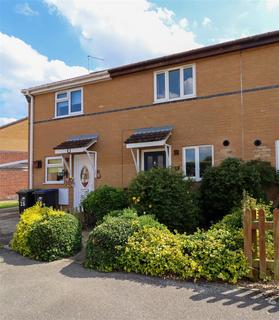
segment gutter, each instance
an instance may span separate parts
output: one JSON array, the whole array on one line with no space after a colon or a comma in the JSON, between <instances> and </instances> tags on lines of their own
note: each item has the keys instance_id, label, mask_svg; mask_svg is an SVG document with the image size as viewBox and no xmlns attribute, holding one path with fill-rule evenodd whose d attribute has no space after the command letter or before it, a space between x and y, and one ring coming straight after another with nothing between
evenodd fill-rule
<instances>
[{"instance_id":1,"label":"gutter","mask_svg":"<svg viewBox=\"0 0 279 320\"><path fill-rule=\"evenodd\" d=\"M65 90L73 88L87 84L99 82L104 81L111 80L110 74L109 74L107 70L103 71L101 71L93 72L89 74L68 79L45 84L25 89L21 91L24 95L26 93L34 95L49 92L54 92L62 90Z\"/></svg>"},{"instance_id":2,"label":"gutter","mask_svg":"<svg viewBox=\"0 0 279 320\"><path fill-rule=\"evenodd\" d=\"M28 110L29 130L29 150L28 169L29 169L28 173L29 177L29 181L28 183L29 189L32 189L33 187L33 125L34 119L33 121L34 113L34 97L30 94L29 90L22 90L21 92L23 93L28 103Z\"/></svg>"}]
</instances>

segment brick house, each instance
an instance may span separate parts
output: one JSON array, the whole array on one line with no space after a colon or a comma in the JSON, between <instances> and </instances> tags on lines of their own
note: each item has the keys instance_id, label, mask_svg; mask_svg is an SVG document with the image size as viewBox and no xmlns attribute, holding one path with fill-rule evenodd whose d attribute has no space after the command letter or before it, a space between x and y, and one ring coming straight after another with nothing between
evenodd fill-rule
<instances>
[{"instance_id":1,"label":"brick house","mask_svg":"<svg viewBox=\"0 0 279 320\"><path fill-rule=\"evenodd\" d=\"M28 118L24 118L0 127L0 200L14 199L17 197L16 192L21 189L27 188L28 184Z\"/></svg>"},{"instance_id":2,"label":"brick house","mask_svg":"<svg viewBox=\"0 0 279 320\"><path fill-rule=\"evenodd\" d=\"M125 187L138 171L147 170L153 166L171 166L184 171L185 175L194 179L200 181L206 167L216 165L227 157L238 157L245 160L254 159L264 159L279 168L279 31L268 33L136 63L93 73L83 76L21 90L29 102L30 138L30 161L29 186L43 188L59 188L60 196L60 203L72 207L77 207L86 193L103 184Z\"/></svg>"}]
</instances>

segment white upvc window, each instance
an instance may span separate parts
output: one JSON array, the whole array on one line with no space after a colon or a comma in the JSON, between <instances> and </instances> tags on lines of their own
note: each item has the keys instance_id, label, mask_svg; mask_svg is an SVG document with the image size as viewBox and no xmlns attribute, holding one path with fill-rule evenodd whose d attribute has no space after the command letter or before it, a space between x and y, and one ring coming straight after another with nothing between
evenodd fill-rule
<instances>
[{"instance_id":1,"label":"white upvc window","mask_svg":"<svg viewBox=\"0 0 279 320\"><path fill-rule=\"evenodd\" d=\"M278 139L275 143L275 147L276 159L276 170L279 171L279 141Z\"/></svg>"},{"instance_id":2,"label":"white upvc window","mask_svg":"<svg viewBox=\"0 0 279 320\"><path fill-rule=\"evenodd\" d=\"M48 184L64 184L64 169L62 156L57 156L59 157L46 157L45 162L45 183Z\"/></svg>"},{"instance_id":3,"label":"white upvc window","mask_svg":"<svg viewBox=\"0 0 279 320\"><path fill-rule=\"evenodd\" d=\"M196 97L196 71L195 64L158 71L154 73L154 102L163 102Z\"/></svg>"},{"instance_id":4,"label":"white upvc window","mask_svg":"<svg viewBox=\"0 0 279 320\"><path fill-rule=\"evenodd\" d=\"M72 90L57 92L55 95L55 117L64 117L76 115L84 113L83 112L83 92L82 88L77 88Z\"/></svg>"},{"instance_id":5,"label":"white upvc window","mask_svg":"<svg viewBox=\"0 0 279 320\"><path fill-rule=\"evenodd\" d=\"M200 146L192 146L183 148L183 170L186 177L192 179L199 182L202 178L205 171L207 167L212 167L214 163L214 149L212 145L202 145Z\"/></svg>"}]
</instances>

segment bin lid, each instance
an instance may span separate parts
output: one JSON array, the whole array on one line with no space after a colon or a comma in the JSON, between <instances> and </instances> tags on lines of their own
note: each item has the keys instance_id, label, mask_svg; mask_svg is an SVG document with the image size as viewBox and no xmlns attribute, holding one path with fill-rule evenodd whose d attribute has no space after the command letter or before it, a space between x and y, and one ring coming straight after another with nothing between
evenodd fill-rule
<instances>
[{"instance_id":1,"label":"bin lid","mask_svg":"<svg viewBox=\"0 0 279 320\"><path fill-rule=\"evenodd\" d=\"M35 191L34 190L34 194L44 194L49 193L58 192L58 189L40 189Z\"/></svg>"},{"instance_id":2,"label":"bin lid","mask_svg":"<svg viewBox=\"0 0 279 320\"><path fill-rule=\"evenodd\" d=\"M15 193L20 194L33 193L34 192L39 189L22 189L18 191Z\"/></svg>"}]
</instances>

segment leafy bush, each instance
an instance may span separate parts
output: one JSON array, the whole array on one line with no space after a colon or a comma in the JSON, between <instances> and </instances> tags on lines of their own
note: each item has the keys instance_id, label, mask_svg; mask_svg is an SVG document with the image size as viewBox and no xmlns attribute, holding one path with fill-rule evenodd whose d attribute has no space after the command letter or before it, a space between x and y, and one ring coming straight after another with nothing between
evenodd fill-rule
<instances>
[{"instance_id":1,"label":"leafy bush","mask_svg":"<svg viewBox=\"0 0 279 320\"><path fill-rule=\"evenodd\" d=\"M139 215L147 213L155 216L159 222L164 224L172 230L185 231L190 231L194 230L198 223L199 211L196 201L195 194L191 189L192 183L189 181L185 181L182 173L171 169L153 168L151 170L139 173L130 184L128 191L130 205L136 209Z\"/></svg>"},{"instance_id":2,"label":"leafy bush","mask_svg":"<svg viewBox=\"0 0 279 320\"><path fill-rule=\"evenodd\" d=\"M248 274L248 265L242 249L243 243L243 234L241 229L236 231L213 227L206 232L204 232L199 230L194 234L185 237L184 254L188 254L191 258L198 266L194 274L194 278L203 278L207 280L221 280L234 283Z\"/></svg>"},{"instance_id":3,"label":"leafy bush","mask_svg":"<svg viewBox=\"0 0 279 320\"><path fill-rule=\"evenodd\" d=\"M172 233L168 230L160 230L156 228L145 227L141 230L134 233L132 237L129 238L127 245L121 259L121 263L125 271L141 273L147 275L166 277L172 277L174 276L183 279L192 278L197 267L197 265L188 255L184 255L183 250L184 242L180 236Z\"/></svg>"},{"instance_id":4,"label":"leafy bush","mask_svg":"<svg viewBox=\"0 0 279 320\"><path fill-rule=\"evenodd\" d=\"M25 210L21 216L11 243L13 249L19 253L25 256L44 261L50 261L58 258L72 255L81 248L81 229L80 224L76 218L72 215L68 214L63 211L55 210L47 207L43 207L39 202L32 207Z\"/></svg>"},{"instance_id":5,"label":"leafy bush","mask_svg":"<svg viewBox=\"0 0 279 320\"><path fill-rule=\"evenodd\" d=\"M65 212L57 210L52 209L47 207L43 207L39 202L33 206L27 209L21 214L19 223L17 225L11 244L12 248L19 253L25 256L31 256L30 248L28 244L28 238L30 234L32 227L34 223L41 220L46 216L61 216L65 215Z\"/></svg>"},{"instance_id":6,"label":"leafy bush","mask_svg":"<svg viewBox=\"0 0 279 320\"><path fill-rule=\"evenodd\" d=\"M89 193L83 201L82 204L84 210L87 214L91 215L91 221L93 217L98 221L101 221L103 217L111 211L116 210L120 210L127 207L127 198L126 193L123 189L111 187L106 185L100 187L94 191Z\"/></svg>"},{"instance_id":7,"label":"leafy bush","mask_svg":"<svg viewBox=\"0 0 279 320\"><path fill-rule=\"evenodd\" d=\"M86 267L96 269L102 271L111 271L120 269L119 258L124 249L129 237L136 231L146 225L155 226L162 229L165 228L149 216L138 217L135 211L130 209L123 209L122 214L114 211L113 214L118 214L115 216L108 215L103 218L103 222L99 225L90 233L87 245L85 265Z\"/></svg>"},{"instance_id":8,"label":"leafy bush","mask_svg":"<svg viewBox=\"0 0 279 320\"><path fill-rule=\"evenodd\" d=\"M126 246L120 259L124 270L130 272L136 272L153 276L174 277L184 279L192 278L197 279L202 278L208 280L221 280L234 283L249 273L246 259L241 248L243 241L243 236L241 230L232 231L227 229L213 228L206 232L200 230L192 235L188 235L173 234L167 230L160 230L156 228L144 227L143 229L136 232L129 238Z\"/></svg>"},{"instance_id":9,"label":"leafy bush","mask_svg":"<svg viewBox=\"0 0 279 320\"><path fill-rule=\"evenodd\" d=\"M247 191L249 194L257 199L265 199L265 195L264 188L271 184L275 183L276 177L275 169L267 162L259 161L254 161L244 162L238 159L232 158L228 158L222 162L219 166L210 168L205 172L200 189L203 212L206 222L212 221L215 222L231 211L235 207L240 207L244 191Z\"/></svg>"},{"instance_id":10,"label":"leafy bush","mask_svg":"<svg viewBox=\"0 0 279 320\"><path fill-rule=\"evenodd\" d=\"M52 261L61 258L73 255L81 249L82 241L81 225L77 219L77 218L70 214L65 214L63 215L46 215L41 219L33 224L31 228L27 243L30 249L30 256L37 260L46 261Z\"/></svg>"}]
</instances>

